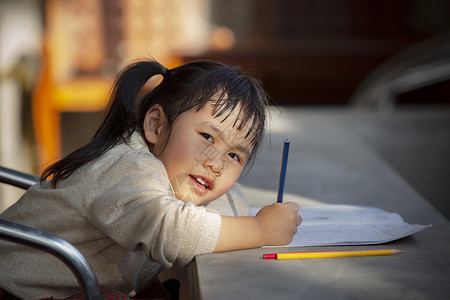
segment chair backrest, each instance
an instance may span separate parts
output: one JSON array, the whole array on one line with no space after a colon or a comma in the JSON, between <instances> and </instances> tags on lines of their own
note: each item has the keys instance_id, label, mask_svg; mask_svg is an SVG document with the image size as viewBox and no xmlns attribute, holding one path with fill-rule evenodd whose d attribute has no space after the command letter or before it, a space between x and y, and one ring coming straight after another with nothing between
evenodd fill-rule
<instances>
[{"instance_id":1,"label":"chair backrest","mask_svg":"<svg viewBox=\"0 0 450 300\"><path fill-rule=\"evenodd\" d=\"M435 37L420 42L404 49L383 63L370 74L364 80L357 88L348 101L355 106L374 108L381 110L391 110L395 105L396 99L400 94L445 81L450 80L450 30Z\"/></svg>"},{"instance_id":2,"label":"chair backrest","mask_svg":"<svg viewBox=\"0 0 450 300\"><path fill-rule=\"evenodd\" d=\"M24 189L28 189L29 188L36 183L39 182L39 177L34 175L25 173L7 168L0 166L0 182Z\"/></svg>"},{"instance_id":3,"label":"chair backrest","mask_svg":"<svg viewBox=\"0 0 450 300\"><path fill-rule=\"evenodd\" d=\"M103 297L96 277L83 255L72 245L63 239L49 232L0 218L0 239L1 239L31 247L44 251L53 255L66 264L71 270L75 276L82 290L83 299L103 299ZM25 189L27 189L39 181L39 177L0 166L0 182L8 184Z\"/></svg>"}]
</instances>

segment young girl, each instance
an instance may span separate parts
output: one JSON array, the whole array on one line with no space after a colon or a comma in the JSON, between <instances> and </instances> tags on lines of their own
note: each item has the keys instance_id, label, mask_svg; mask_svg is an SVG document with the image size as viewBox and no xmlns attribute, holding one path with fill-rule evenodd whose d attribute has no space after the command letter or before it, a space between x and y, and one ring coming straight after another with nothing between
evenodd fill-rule
<instances>
[{"instance_id":1,"label":"young girl","mask_svg":"<svg viewBox=\"0 0 450 300\"><path fill-rule=\"evenodd\" d=\"M63 238L76 246L89 262L102 287L114 288L126 294L135 295L150 282L155 281L162 267L169 268L175 263L184 266L199 254L259 247L265 245L284 245L289 243L301 222L297 205L292 203L276 204L265 207L254 217L250 217L239 186L236 182L242 171L252 160L263 136L267 101L266 95L259 82L241 73L240 69L213 62L194 62L169 70L155 61L142 61L131 65L122 71L115 82L107 114L91 142L43 171L41 182L30 188L18 202L4 212L1 217L49 231ZM32 249L6 242L0 242L0 286L4 291L21 298L67 297L79 293L77 282L69 269L54 257ZM163 76L161 83L143 97L138 96L148 80L158 74Z\"/></svg>"}]
</instances>

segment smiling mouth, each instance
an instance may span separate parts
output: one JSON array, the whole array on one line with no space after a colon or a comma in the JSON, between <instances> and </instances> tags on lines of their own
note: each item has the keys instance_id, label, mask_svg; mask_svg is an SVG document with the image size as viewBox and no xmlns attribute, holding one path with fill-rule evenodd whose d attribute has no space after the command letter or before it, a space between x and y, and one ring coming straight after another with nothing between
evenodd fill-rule
<instances>
[{"instance_id":1,"label":"smiling mouth","mask_svg":"<svg viewBox=\"0 0 450 300\"><path fill-rule=\"evenodd\" d=\"M209 184L206 180L201 177L193 176L195 175L190 175L191 179L192 179L197 183L202 186L206 189L211 189L211 184Z\"/></svg>"}]
</instances>

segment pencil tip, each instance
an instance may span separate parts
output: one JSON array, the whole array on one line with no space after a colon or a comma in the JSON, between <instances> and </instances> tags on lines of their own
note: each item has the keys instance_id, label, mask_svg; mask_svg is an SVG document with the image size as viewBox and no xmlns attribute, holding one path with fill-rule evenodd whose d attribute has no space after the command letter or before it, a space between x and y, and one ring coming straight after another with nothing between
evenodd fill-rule
<instances>
[{"instance_id":1,"label":"pencil tip","mask_svg":"<svg viewBox=\"0 0 450 300\"><path fill-rule=\"evenodd\" d=\"M399 250L393 249L393 253L400 253L405 252L403 250Z\"/></svg>"}]
</instances>

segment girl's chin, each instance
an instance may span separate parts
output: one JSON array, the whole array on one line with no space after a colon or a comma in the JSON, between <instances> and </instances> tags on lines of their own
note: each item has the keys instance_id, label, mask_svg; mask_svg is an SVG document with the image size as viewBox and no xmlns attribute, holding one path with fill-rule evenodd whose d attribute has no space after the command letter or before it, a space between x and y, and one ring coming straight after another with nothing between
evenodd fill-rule
<instances>
[{"instance_id":1,"label":"girl's chin","mask_svg":"<svg viewBox=\"0 0 450 300\"><path fill-rule=\"evenodd\" d=\"M194 192L191 192L187 193L175 193L176 198L186 203L191 202L197 206L198 205L206 204L212 201L208 199L200 196Z\"/></svg>"}]
</instances>

